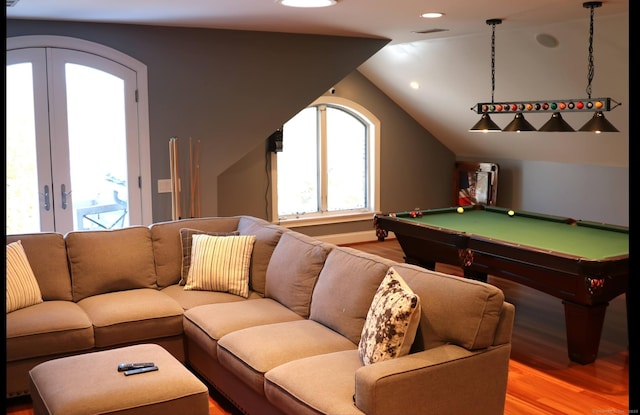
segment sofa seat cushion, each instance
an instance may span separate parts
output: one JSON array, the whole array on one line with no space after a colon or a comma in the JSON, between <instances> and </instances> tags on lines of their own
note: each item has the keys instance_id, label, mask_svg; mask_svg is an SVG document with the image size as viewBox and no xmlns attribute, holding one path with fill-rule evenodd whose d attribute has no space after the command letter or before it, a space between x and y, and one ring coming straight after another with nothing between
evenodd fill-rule
<instances>
[{"instance_id":1,"label":"sofa seat cushion","mask_svg":"<svg viewBox=\"0 0 640 415\"><path fill-rule=\"evenodd\" d=\"M250 290L248 298L225 292L193 290L184 290L184 286L175 284L164 288L161 291L179 303L184 310L203 305L233 302L241 302L250 299L256 299L263 298L263 296Z\"/></svg>"},{"instance_id":2,"label":"sofa seat cushion","mask_svg":"<svg viewBox=\"0 0 640 415\"><path fill-rule=\"evenodd\" d=\"M66 234L65 238L71 273L73 288L73 299L77 302L89 296L123 290L127 290L139 288L157 288L155 270L155 265L150 232L149 228L142 226L133 226L121 229L92 231L73 231Z\"/></svg>"},{"instance_id":3,"label":"sofa seat cushion","mask_svg":"<svg viewBox=\"0 0 640 415\"><path fill-rule=\"evenodd\" d=\"M247 328L256 326L290 321L303 320L299 315L273 299L262 298L240 302L234 302L204 305L186 311L184 317L209 335L212 339L217 340L232 332Z\"/></svg>"},{"instance_id":4,"label":"sofa seat cushion","mask_svg":"<svg viewBox=\"0 0 640 415\"><path fill-rule=\"evenodd\" d=\"M90 349L94 347L94 333L92 323L88 316L78 304L68 301L47 301L15 311L6 315L6 357L8 362L37 357L76 352Z\"/></svg>"},{"instance_id":5,"label":"sofa seat cushion","mask_svg":"<svg viewBox=\"0 0 640 415\"><path fill-rule=\"evenodd\" d=\"M355 371L363 366L357 351L351 350L324 354L296 360L278 366L265 373L265 395L270 402L284 413L294 413L299 415L334 414L348 415L353 414L364 414L354 405L353 398L355 391Z\"/></svg>"},{"instance_id":6,"label":"sofa seat cushion","mask_svg":"<svg viewBox=\"0 0 640 415\"><path fill-rule=\"evenodd\" d=\"M366 318L375 294L387 272L394 262L384 258L348 247L336 247L328 255L324 266L320 274L313 293L309 318L335 330L345 336L355 344L359 343Z\"/></svg>"},{"instance_id":7,"label":"sofa seat cushion","mask_svg":"<svg viewBox=\"0 0 640 415\"><path fill-rule=\"evenodd\" d=\"M183 331L182 316L184 312L177 302L162 292L154 289L135 289L92 296L79 301L78 305L87 313L94 326L96 347L107 347L122 344L137 342L172 336L181 335Z\"/></svg>"},{"instance_id":8,"label":"sofa seat cushion","mask_svg":"<svg viewBox=\"0 0 640 415\"><path fill-rule=\"evenodd\" d=\"M302 320L302 317L273 299L263 298L253 300L205 305L190 309L184 313L184 327L185 335L201 346L204 350L208 350L213 357L217 356L217 341L225 335L235 331L260 325L291 321Z\"/></svg>"},{"instance_id":9,"label":"sofa seat cushion","mask_svg":"<svg viewBox=\"0 0 640 415\"><path fill-rule=\"evenodd\" d=\"M264 395L264 373L280 365L293 360L311 356L339 351L357 349L357 345L345 337L331 329L321 324L311 320L300 320L287 322L256 326L232 332L222 337L218 342L218 359L222 366L234 374L260 395Z\"/></svg>"}]
</instances>

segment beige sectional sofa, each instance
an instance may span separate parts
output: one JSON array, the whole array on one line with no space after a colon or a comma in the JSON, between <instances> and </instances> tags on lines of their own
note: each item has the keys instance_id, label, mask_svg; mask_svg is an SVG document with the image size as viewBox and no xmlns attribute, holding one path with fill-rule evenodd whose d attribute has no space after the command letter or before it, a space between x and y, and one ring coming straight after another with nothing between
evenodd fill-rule
<instances>
[{"instance_id":1,"label":"beige sectional sofa","mask_svg":"<svg viewBox=\"0 0 640 415\"><path fill-rule=\"evenodd\" d=\"M422 414L461 413L498 414L503 412L507 381L514 307L504 300L503 293L495 286L398 263L348 247L339 247L251 216L237 216L180 220L106 231L76 231L64 235L53 233L6 235L7 244L20 240L41 291L42 302L7 313L7 398L28 394L28 371L40 362L64 356L143 343L160 344L229 399L245 414ZM248 267L248 297L213 289L184 289L183 261L188 255L184 228L214 235L255 235ZM361 341L364 326L372 321L371 308L391 270L402 279L418 299L413 333L409 327L401 355L365 365L362 354L367 350Z\"/></svg>"}]
</instances>

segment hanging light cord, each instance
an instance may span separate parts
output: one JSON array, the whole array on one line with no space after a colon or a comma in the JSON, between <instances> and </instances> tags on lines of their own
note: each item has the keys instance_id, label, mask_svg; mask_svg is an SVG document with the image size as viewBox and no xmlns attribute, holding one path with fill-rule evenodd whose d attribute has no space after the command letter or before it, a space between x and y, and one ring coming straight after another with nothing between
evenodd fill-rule
<instances>
[{"instance_id":1,"label":"hanging light cord","mask_svg":"<svg viewBox=\"0 0 640 415\"><path fill-rule=\"evenodd\" d=\"M590 23L589 36L588 59L588 82L586 90L589 99L591 98L592 88L591 84L594 76L594 69L593 46L594 20L594 6L590 4Z\"/></svg>"},{"instance_id":2,"label":"hanging light cord","mask_svg":"<svg viewBox=\"0 0 640 415\"><path fill-rule=\"evenodd\" d=\"M494 104L495 78L495 33L496 21L490 21L492 26L491 49L491 80L492 84L491 93L491 103Z\"/></svg>"}]
</instances>

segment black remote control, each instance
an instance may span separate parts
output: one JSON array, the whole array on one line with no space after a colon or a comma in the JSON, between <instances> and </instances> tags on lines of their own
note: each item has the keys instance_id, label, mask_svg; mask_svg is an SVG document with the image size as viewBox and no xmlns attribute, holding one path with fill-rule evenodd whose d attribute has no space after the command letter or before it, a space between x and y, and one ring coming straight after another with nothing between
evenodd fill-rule
<instances>
[{"instance_id":1,"label":"black remote control","mask_svg":"<svg viewBox=\"0 0 640 415\"><path fill-rule=\"evenodd\" d=\"M147 366L149 367L145 367L134 369L124 371L124 375L126 375L126 376L149 372L158 370L158 366Z\"/></svg>"},{"instance_id":2,"label":"black remote control","mask_svg":"<svg viewBox=\"0 0 640 415\"><path fill-rule=\"evenodd\" d=\"M143 368L156 366L153 362L141 362L139 363L122 363L118 365L118 371L125 371L129 370Z\"/></svg>"}]
</instances>

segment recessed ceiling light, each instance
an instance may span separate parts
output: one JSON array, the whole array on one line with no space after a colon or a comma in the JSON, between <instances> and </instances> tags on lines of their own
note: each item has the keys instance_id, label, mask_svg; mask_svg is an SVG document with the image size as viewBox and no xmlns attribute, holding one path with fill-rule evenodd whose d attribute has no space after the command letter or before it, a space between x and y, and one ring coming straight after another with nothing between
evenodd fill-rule
<instances>
[{"instance_id":1,"label":"recessed ceiling light","mask_svg":"<svg viewBox=\"0 0 640 415\"><path fill-rule=\"evenodd\" d=\"M410 83L410 87L415 90L419 89L420 87L419 82L415 81L411 81Z\"/></svg>"},{"instance_id":2,"label":"recessed ceiling light","mask_svg":"<svg viewBox=\"0 0 640 415\"><path fill-rule=\"evenodd\" d=\"M337 3L337 0L276 0L276 2L289 7L310 8L314 8L325 7L333 5Z\"/></svg>"},{"instance_id":3,"label":"recessed ceiling light","mask_svg":"<svg viewBox=\"0 0 640 415\"><path fill-rule=\"evenodd\" d=\"M443 16L444 16L444 14L439 12L428 12L426 13L422 13L420 16L423 18L439 18Z\"/></svg>"}]
</instances>

